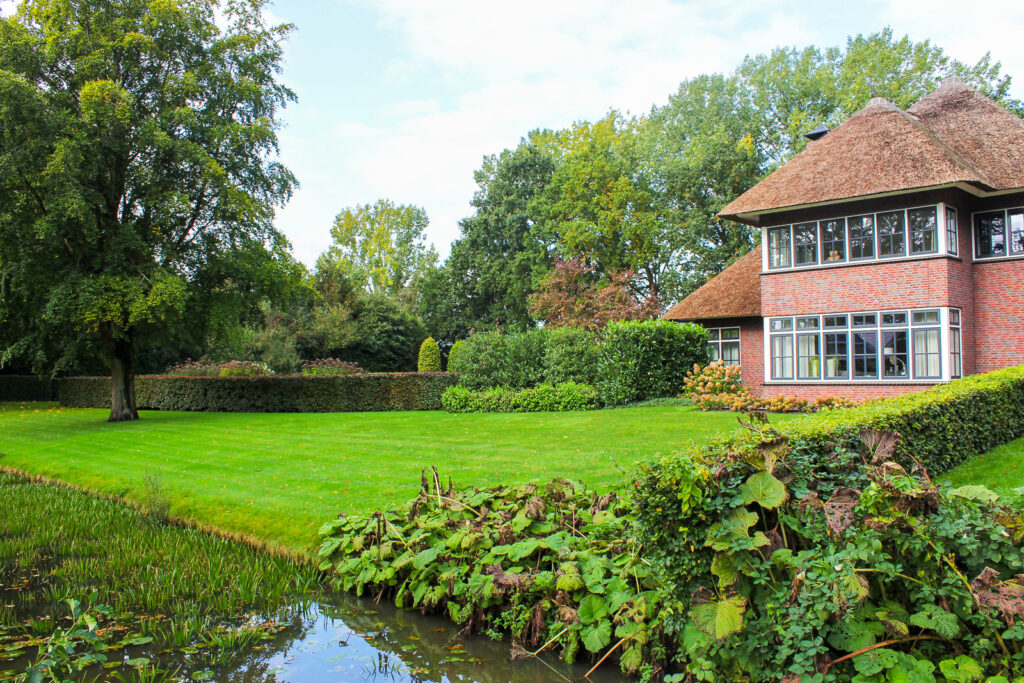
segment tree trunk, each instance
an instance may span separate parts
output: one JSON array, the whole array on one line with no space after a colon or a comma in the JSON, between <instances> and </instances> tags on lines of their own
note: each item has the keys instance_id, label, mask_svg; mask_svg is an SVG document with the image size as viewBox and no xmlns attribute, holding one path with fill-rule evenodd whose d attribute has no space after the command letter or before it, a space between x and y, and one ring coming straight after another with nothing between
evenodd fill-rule
<instances>
[{"instance_id":1,"label":"tree trunk","mask_svg":"<svg viewBox=\"0 0 1024 683\"><path fill-rule=\"evenodd\" d=\"M139 419L136 403L133 362L134 358L133 342L129 340L118 340L113 343L111 376L112 384L112 397L111 412L108 422L115 422L130 421Z\"/></svg>"}]
</instances>

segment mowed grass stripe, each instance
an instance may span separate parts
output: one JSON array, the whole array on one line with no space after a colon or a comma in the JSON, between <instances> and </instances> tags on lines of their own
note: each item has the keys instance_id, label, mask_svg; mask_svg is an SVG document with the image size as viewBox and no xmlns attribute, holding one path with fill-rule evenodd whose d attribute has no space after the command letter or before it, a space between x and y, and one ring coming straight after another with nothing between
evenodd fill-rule
<instances>
[{"instance_id":1,"label":"mowed grass stripe","mask_svg":"<svg viewBox=\"0 0 1024 683\"><path fill-rule=\"evenodd\" d=\"M51 404L11 405L0 405L0 466L59 479L88 489L145 501L147 474L154 478L171 505L171 514L230 532L244 534L295 552L309 552L321 523L341 512L365 512L410 498L417 490L421 468L435 465L458 486L545 481L561 475L604 490L621 482L625 470L642 457L674 451L685 444L736 429L735 414L701 412L681 407L645 407L563 414L455 415L437 412L301 414L245 414L144 412L138 423L106 424L107 411L62 409Z\"/></svg>"}]
</instances>

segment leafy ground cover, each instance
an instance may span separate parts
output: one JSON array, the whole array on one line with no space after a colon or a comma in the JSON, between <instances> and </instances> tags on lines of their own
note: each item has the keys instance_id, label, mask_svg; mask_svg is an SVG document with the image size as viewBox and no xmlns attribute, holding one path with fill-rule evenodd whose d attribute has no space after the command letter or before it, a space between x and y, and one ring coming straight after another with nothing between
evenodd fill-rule
<instances>
[{"instance_id":1,"label":"leafy ground cover","mask_svg":"<svg viewBox=\"0 0 1024 683\"><path fill-rule=\"evenodd\" d=\"M676 405L571 413L456 415L434 412L315 414L249 414L146 412L138 423L106 424L107 411L68 409L42 403L0 405L0 466L51 477L91 490L145 501L148 480L157 483L173 517L192 519L220 530L246 535L295 552L307 552L314 546L318 527L341 512L369 512L414 495L422 467L436 465L461 485L480 486L568 478L602 491L621 481L625 470L642 457L668 453L691 441L698 441L736 429L735 414L704 413Z\"/></svg>"},{"instance_id":2,"label":"leafy ground cover","mask_svg":"<svg viewBox=\"0 0 1024 683\"><path fill-rule=\"evenodd\" d=\"M947 473L941 480L946 481L955 486L978 484L983 485L1000 495L1001 499L1017 500L1024 499L1024 437L991 450L964 463Z\"/></svg>"}]
</instances>

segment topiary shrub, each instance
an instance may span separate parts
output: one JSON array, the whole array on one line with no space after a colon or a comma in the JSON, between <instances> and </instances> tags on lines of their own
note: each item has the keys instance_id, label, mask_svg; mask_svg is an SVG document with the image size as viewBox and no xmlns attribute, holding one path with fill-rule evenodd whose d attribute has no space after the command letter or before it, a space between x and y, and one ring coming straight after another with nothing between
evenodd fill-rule
<instances>
[{"instance_id":1,"label":"topiary shrub","mask_svg":"<svg viewBox=\"0 0 1024 683\"><path fill-rule=\"evenodd\" d=\"M455 341L448 353L447 364L447 371L457 373L462 372L459 370L465 358L464 352L465 346L464 340L460 339Z\"/></svg>"},{"instance_id":2,"label":"topiary shrub","mask_svg":"<svg viewBox=\"0 0 1024 683\"><path fill-rule=\"evenodd\" d=\"M431 337L427 337L422 343L419 350L418 359L418 372L439 372L442 370L440 348L436 341Z\"/></svg>"},{"instance_id":3,"label":"topiary shrub","mask_svg":"<svg viewBox=\"0 0 1024 683\"><path fill-rule=\"evenodd\" d=\"M598 409L600 405L596 389L592 386L571 382L567 382L557 385L541 384L536 387L519 390L513 390L502 387L498 387L482 390L471 390L461 386L455 386L446 390L442 396L442 405L447 412L456 413L475 413L496 412L501 413L524 412L560 412Z\"/></svg>"},{"instance_id":4,"label":"topiary shrub","mask_svg":"<svg viewBox=\"0 0 1024 683\"><path fill-rule=\"evenodd\" d=\"M628 321L612 323L605 328L598 356L598 374L597 387L603 402L608 405L617 405L654 398L676 396L684 391L687 372L695 365L705 365L708 361L709 348L707 330L697 325L658 320L654 321Z\"/></svg>"},{"instance_id":5,"label":"topiary shrub","mask_svg":"<svg viewBox=\"0 0 1024 683\"><path fill-rule=\"evenodd\" d=\"M593 331L575 327L558 327L544 330L544 353L543 364L545 381L551 384L559 384L565 382L574 382L593 385L597 379L599 334Z\"/></svg>"}]
</instances>

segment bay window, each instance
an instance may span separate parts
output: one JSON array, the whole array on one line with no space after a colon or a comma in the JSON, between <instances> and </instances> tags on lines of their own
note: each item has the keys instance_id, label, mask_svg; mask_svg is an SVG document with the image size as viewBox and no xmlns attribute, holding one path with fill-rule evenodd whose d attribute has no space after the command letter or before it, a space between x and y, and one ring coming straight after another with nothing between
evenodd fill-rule
<instances>
[{"instance_id":1,"label":"bay window","mask_svg":"<svg viewBox=\"0 0 1024 683\"><path fill-rule=\"evenodd\" d=\"M917 254L937 253L938 249L938 232L937 209L935 206L908 210L907 216L910 239L910 253Z\"/></svg>"},{"instance_id":2,"label":"bay window","mask_svg":"<svg viewBox=\"0 0 1024 683\"><path fill-rule=\"evenodd\" d=\"M950 309L950 377L955 379L962 377L962 358L961 343L960 320L960 311L957 309Z\"/></svg>"},{"instance_id":3,"label":"bay window","mask_svg":"<svg viewBox=\"0 0 1024 683\"><path fill-rule=\"evenodd\" d=\"M1004 211L977 213L974 218L975 246L975 257L980 258L1005 256L1007 252L1006 247L1006 223Z\"/></svg>"},{"instance_id":4,"label":"bay window","mask_svg":"<svg viewBox=\"0 0 1024 683\"><path fill-rule=\"evenodd\" d=\"M956 209L946 206L945 211L947 242L947 252L953 255L958 255L958 235L957 214Z\"/></svg>"}]
</instances>

